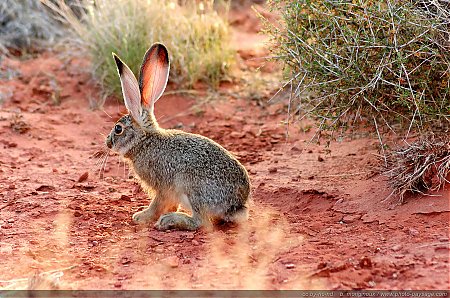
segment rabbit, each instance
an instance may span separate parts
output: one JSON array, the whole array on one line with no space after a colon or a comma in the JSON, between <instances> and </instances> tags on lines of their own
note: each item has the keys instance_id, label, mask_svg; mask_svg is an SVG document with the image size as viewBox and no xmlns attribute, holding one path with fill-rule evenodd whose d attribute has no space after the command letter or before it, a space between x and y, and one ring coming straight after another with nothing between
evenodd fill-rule
<instances>
[{"instance_id":1,"label":"rabbit","mask_svg":"<svg viewBox=\"0 0 450 298\"><path fill-rule=\"evenodd\" d=\"M135 222L143 224L156 221L155 228L159 230L177 229L182 230L196 230L202 227L211 227L217 221L223 222L240 223L248 219L248 207L251 186L248 174L245 168L231 153L209 138L199 135L172 129L164 129L159 126L154 115L154 105L164 92L168 80L170 65L168 50L162 43L156 43L148 49L143 59L138 82L130 69L117 55L113 54L120 80L125 105L129 113L118 120L106 139L106 146L120 155L128 162L144 189L153 190L154 196L148 208L131 216ZM191 212L192 216L181 212L177 212L179 205Z\"/></svg>"}]
</instances>

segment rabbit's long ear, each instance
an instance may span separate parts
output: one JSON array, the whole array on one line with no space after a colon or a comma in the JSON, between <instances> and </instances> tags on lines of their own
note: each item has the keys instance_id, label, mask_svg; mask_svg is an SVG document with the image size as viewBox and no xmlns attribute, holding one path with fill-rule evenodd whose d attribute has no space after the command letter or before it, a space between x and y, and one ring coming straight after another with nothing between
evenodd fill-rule
<instances>
[{"instance_id":1,"label":"rabbit's long ear","mask_svg":"<svg viewBox=\"0 0 450 298\"><path fill-rule=\"evenodd\" d=\"M136 121L141 122L142 107L141 104L141 95L138 83L133 73L126 64L122 62L118 56L114 52L113 55L116 64L120 79L123 96L125 105L127 109L131 115Z\"/></svg>"},{"instance_id":2,"label":"rabbit's long ear","mask_svg":"<svg viewBox=\"0 0 450 298\"><path fill-rule=\"evenodd\" d=\"M142 96L142 105L152 113L153 111L154 103L160 98L166 87L169 75L170 63L167 49L162 43L155 43L145 54L140 72L139 85Z\"/></svg>"}]
</instances>

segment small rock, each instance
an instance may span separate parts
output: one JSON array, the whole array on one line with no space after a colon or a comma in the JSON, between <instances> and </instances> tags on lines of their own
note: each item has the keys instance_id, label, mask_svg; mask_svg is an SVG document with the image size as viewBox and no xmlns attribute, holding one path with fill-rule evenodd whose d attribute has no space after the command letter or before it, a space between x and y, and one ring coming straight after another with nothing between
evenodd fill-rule
<instances>
[{"instance_id":1,"label":"small rock","mask_svg":"<svg viewBox=\"0 0 450 298\"><path fill-rule=\"evenodd\" d=\"M277 168L276 167L272 167L268 169L269 173L276 173L277 172Z\"/></svg>"},{"instance_id":2,"label":"small rock","mask_svg":"<svg viewBox=\"0 0 450 298\"><path fill-rule=\"evenodd\" d=\"M93 242L92 240L92 245L94 246L98 246L98 241L94 240Z\"/></svg>"},{"instance_id":3,"label":"small rock","mask_svg":"<svg viewBox=\"0 0 450 298\"><path fill-rule=\"evenodd\" d=\"M55 167L54 169L53 167L52 172L57 173L58 171Z\"/></svg>"},{"instance_id":4,"label":"small rock","mask_svg":"<svg viewBox=\"0 0 450 298\"><path fill-rule=\"evenodd\" d=\"M409 228L408 230L408 234L412 236L417 236L419 233L419 231L413 228Z\"/></svg>"},{"instance_id":5,"label":"small rock","mask_svg":"<svg viewBox=\"0 0 450 298\"><path fill-rule=\"evenodd\" d=\"M199 242L198 241L194 239L193 241L192 239L192 244L196 246L200 245L199 244Z\"/></svg>"},{"instance_id":6,"label":"small rock","mask_svg":"<svg viewBox=\"0 0 450 298\"><path fill-rule=\"evenodd\" d=\"M37 186L36 191L38 191L47 192L55 190L55 187L48 185L42 185L38 187Z\"/></svg>"},{"instance_id":7,"label":"small rock","mask_svg":"<svg viewBox=\"0 0 450 298\"><path fill-rule=\"evenodd\" d=\"M306 179L311 180L315 179L314 178L314 176L310 176Z\"/></svg>"},{"instance_id":8,"label":"small rock","mask_svg":"<svg viewBox=\"0 0 450 298\"><path fill-rule=\"evenodd\" d=\"M169 256L171 257L167 257L164 261L164 263L168 266L172 268L177 268L179 265L180 259L176 256Z\"/></svg>"},{"instance_id":9,"label":"small rock","mask_svg":"<svg viewBox=\"0 0 450 298\"><path fill-rule=\"evenodd\" d=\"M161 247L157 247L153 250L157 253L163 253L164 251L165 250Z\"/></svg>"},{"instance_id":10,"label":"small rock","mask_svg":"<svg viewBox=\"0 0 450 298\"><path fill-rule=\"evenodd\" d=\"M318 160L319 162L323 162L325 160L320 156L318 156Z\"/></svg>"},{"instance_id":11,"label":"small rock","mask_svg":"<svg viewBox=\"0 0 450 298\"><path fill-rule=\"evenodd\" d=\"M10 184L8 187L8 189L12 190L16 188L17 187L13 184Z\"/></svg>"},{"instance_id":12,"label":"small rock","mask_svg":"<svg viewBox=\"0 0 450 298\"><path fill-rule=\"evenodd\" d=\"M90 173L86 172L84 173L78 178L78 182L80 183L86 181L88 178L89 174Z\"/></svg>"},{"instance_id":13,"label":"small rock","mask_svg":"<svg viewBox=\"0 0 450 298\"><path fill-rule=\"evenodd\" d=\"M293 148L292 146L290 150L296 152L301 152L302 150L296 146L294 144Z\"/></svg>"},{"instance_id":14,"label":"small rock","mask_svg":"<svg viewBox=\"0 0 450 298\"><path fill-rule=\"evenodd\" d=\"M12 226L11 224L5 224L1 225L1 228L5 229L9 229L13 227Z\"/></svg>"},{"instance_id":15,"label":"small rock","mask_svg":"<svg viewBox=\"0 0 450 298\"><path fill-rule=\"evenodd\" d=\"M79 217L83 214L79 211L77 210L72 214L76 217Z\"/></svg>"},{"instance_id":16,"label":"small rock","mask_svg":"<svg viewBox=\"0 0 450 298\"><path fill-rule=\"evenodd\" d=\"M436 251L442 251L449 250L449 249L448 245L441 245L437 246L433 249Z\"/></svg>"},{"instance_id":17,"label":"small rock","mask_svg":"<svg viewBox=\"0 0 450 298\"><path fill-rule=\"evenodd\" d=\"M289 264L285 264L285 267L288 269L294 269L295 267L295 265L291 263L287 263Z\"/></svg>"},{"instance_id":18,"label":"small rock","mask_svg":"<svg viewBox=\"0 0 450 298\"><path fill-rule=\"evenodd\" d=\"M362 257L359 263L359 264L361 268L370 268L372 267L372 263L371 259L367 257Z\"/></svg>"},{"instance_id":19,"label":"small rock","mask_svg":"<svg viewBox=\"0 0 450 298\"><path fill-rule=\"evenodd\" d=\"M123 257L121 261L122 265L126 265L132 262L131 261L128 257Z\"/></svg>"},{"instance_id":20,"label":"small rock","mask_svg":"<svg viewBox=\"0 0 450 298\"><path fill-rule=\"evenodd\" d=\"M361 215L357 214L347 214L349 215L345 215L342 220L346 223L352 223L360 219L361 217Z\"/></svg>"},{"instance_id":21,"label":"small rock","mask_svg":"<svg viewBox=\"0 0 450 298\"><path fill-rule=\"evenodd\" d=\"M394 245L391 249L396 252L401 250L402 249L402 245L398 244L396 245Z\"/></svg>"},{"instance_id":22,"label":"small rock","mask_svg":"<svg viewBox=\"0 0 450 298\"><path fill-rule=\"evenodd\" d=\"M129 195L122 194L120 198L120 200L131 202L131 197L127 196Z\"/></svg>"},{"instance_id":23,"label":"small rock","mask_svg":"<svg viewBox=\"0 0 450 298\"><path fill-rule=\"evenodd\" d=\"M313 153L313 150L308 150L307 154L308 153Z\"/></svg>"},{"instance_id":24,"label":"small rock","mask_svg":"<svg viewBox=\"0 0 450 298\"><path fill-rule=\"evenodd\" d=\"M13 223L16 221L12 218L10 219L9 220L8 218L7 223Z\"/></svg>"},{"instance_id":25,"label":"small rock","mask_svg":"<svg viewBox=\"0 0 450 298\"><path fill-rule=\"evenodd\" d=\"M115 288L121 288L122 286L121 282L115 282L114 285Z\"/></svg>"},{"instance_id":26,"label":"small rock","mask_svg":"<svg viewBox=\"0 0 450 298\"><path fill-rule=\"evenodd\" d=\"M322 269L321 269L311 275L313 277L330 277L330 269L328 268L324 268Z\"/></svg>"}]
</instances>

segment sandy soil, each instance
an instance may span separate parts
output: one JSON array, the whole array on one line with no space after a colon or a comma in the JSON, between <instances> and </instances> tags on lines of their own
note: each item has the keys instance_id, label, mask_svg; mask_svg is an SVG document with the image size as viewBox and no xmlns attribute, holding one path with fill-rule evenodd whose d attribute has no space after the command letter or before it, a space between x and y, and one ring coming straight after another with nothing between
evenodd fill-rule
<instances>
[{"instance_id":1,"label":"sandy soil","mask_svg":"<svg viewBox=\"0 0 450 298\"><path fill-rule=\"evenodd\" d=\"M1 78L2 90L11 94L0 107L0 287L19 288L36 272L63 272L59 279L63 288L90 289L449 289L449 187L434 196L414 196L401 206L394 197L386 199L390 192L385 179L376 173L377 140L364 137L333 144L329 150L308 142L314 132L304 132L309 123L297 123L289 127L290 137L286 139L286 106L282 103L264 103L239 96L231 83L224 85L216 99L206 100L199 88L197 98L177 94L167 95L157 102L156 111L160 124L167 128L174 127L208 136L236 154L249 171L254 189L249 222L238 227L218 227L212 232L160 232L151 227L135 226L130 216L150 202L118 156L111 154L103 161L104 138L114 123L125 111L124 107L111 99L99 110L91 110L99 94L82 71L87 62L75 60L64 64L55 54L46 53L24 62L5 58L0 66L3 75L8 68L11 79ZM234 15L235 43L240 45L241 68L256 69L261 62L253 58L267 55L262 48L248 46L265 39L255 34L254 26L246 25L247 11ZM274 67L261 68L269 73Z\"/></svg>"}]
</instances>

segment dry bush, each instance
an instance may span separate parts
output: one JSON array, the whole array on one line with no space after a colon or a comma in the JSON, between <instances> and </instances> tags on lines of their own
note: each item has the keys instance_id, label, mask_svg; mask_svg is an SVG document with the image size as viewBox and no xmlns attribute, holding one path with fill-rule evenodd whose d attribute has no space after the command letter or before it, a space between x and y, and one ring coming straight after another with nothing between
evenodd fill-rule
<instances>
[{"instance_id":1,"label":"dry bush","mask_svg":"<svg viewBox=\"0 0 450 298\"><path fill-rule=\"evenodd\" d=\"M265 21L265 28L272 38L274 59L284 63L287 81L284 86L292 88L288 106L292 115L297 115L301 119L306 116L315 118L318 128L316 136L328 136L328 142L361 125L377 133L387 168L384 169L394 190L402 198L407 191L435 190L443 186L449 167L449 137L438 138L433 134L445 136L450 132L450 6L447 0L411 0L399 1L361 0L351 1L329 0L322 1L310 0L272 0L271 7L281 13L283 22L279 25ZM405 140L415 137L421 140L400 149L392 150L385 144L386 134ZM434 137L422 137L429 131Z\"/></svg>"},{"instance_id":2,"label":"dry bush","mask_svg":"<svg viewBox=\"0 0 450 298\"><path fill-rule=\"evenodd\" d=\"M8 53L11 51L21 53L41 50L54 43L56 39L62 35L64 31L52 17L46 7L41 4L39 0L2 0L0 3L0 53Z\"/></svg>"},{"instance_id":3,"label":"dry bush","mask_svg":"<svg viewBox=\"0 0 450 298\"><path fill-rule=\"evenodd\" d=\"M288 82L292 84L293 99L297 99L292 104L301 115L311 116L318 121L319 129L325 132L345 131L362 123L384 131L406 132L428 130L446 130L450 125L450 6L446 0L428 0L388 1L368 0L346 1L331 0L321 1L299 0L290 1L274 0L270 5L281 13L283 21L281 26L266 22L266 30L272 37L274 58L285 63Z\"/></svg>"},{"instance_id":4,"label":"dry bush","mask_svg":"<svg viewBox=\"0 0 450 298\"><path fill-rule=\"evenodd\" d=\"M450 135L438 135L430 134L413 143L405 145L405 147L393 150L386 156L386 162L384 170L384 174L389 178L389 183L394 190L400 197L403 202L404 195L409 192L417 192L421 193L425 191L441 189L446 183L450 183L448 180L450 172Z\"/></svg>"},{"instance_id":5,"label":"dry bush","mask_svg":"<svg viewBox=\"0 0 450 298\"><path fill-rule=\"evenodd\" d=\"M163 42L168 48L172 58L170 80L190 86L200 80L210 84L215 85L224 78L234 57L234 53L231 49L229 41L230 35L228 24L216 11L213 6L213 1L202 2L190 1L173 2L160 0L100 0L83 4L84 11L79 19L62 0L56 0L56 5L50 0L42 1L56 12L76 36L70 40L71 51L81 50L92 62L92 71L94 76L107 91L120 95L121 91L116 69L111 53L115 52L128 64L133 72L137 74L145 52L154 42Z\"/></svg>"}]
</instances>

